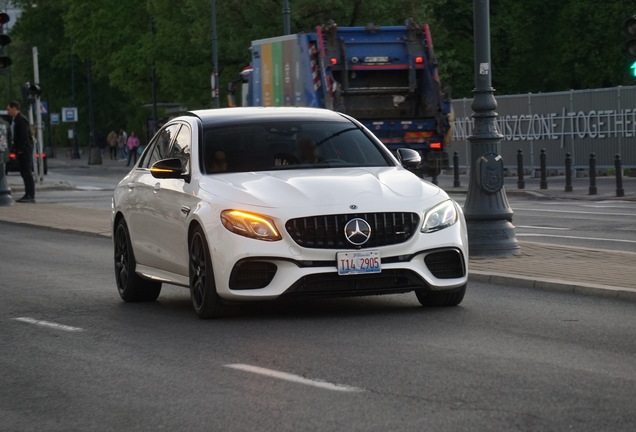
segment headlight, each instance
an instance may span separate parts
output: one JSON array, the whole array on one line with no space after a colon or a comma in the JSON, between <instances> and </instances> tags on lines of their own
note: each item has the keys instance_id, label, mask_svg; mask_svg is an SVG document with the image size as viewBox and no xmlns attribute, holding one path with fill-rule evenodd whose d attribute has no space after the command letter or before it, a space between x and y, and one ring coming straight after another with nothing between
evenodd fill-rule
<instances>
[{"instance_id":1,"label":"headlight","mask_svg":"<svg viewBox=\"0 0 636 432\"><path fill-rule=\"evenodd\" d=\"M281 240L281 237L273 221L267 217L237 210L226 210L221 212L221 220L225 228L236 234L251 238L269 241Z\"/></svg>"},{"instance_id":2,"label":"headlight","mask_svg":"<svg viewBox=\"0 0 636 432\"><path fill-rule=\"evenodd\" d=\"M447 200L435 206L427 211L425 215L423 224L421 228L421 232L426 233L435 232L450 226L456 223L458 219L458 211L453 201L451 200Z\"/></svg>"}]
</instances>

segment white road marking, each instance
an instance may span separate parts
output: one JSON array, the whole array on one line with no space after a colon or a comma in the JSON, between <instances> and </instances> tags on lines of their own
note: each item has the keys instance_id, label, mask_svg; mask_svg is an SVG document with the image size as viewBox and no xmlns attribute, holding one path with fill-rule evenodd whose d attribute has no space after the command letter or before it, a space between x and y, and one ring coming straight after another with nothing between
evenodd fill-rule
<instances>
[{"instance_id":1,"label":"white road marking","mask_svg":"<svg viewBox=\"0 0 636 432\"><path fill-rule=\"evenodd\" d=\"M52 322L42 320L38 320L33 318L27 317L17 317L19 318L14 318L14 320L27 323L46 327L53 328L60 330L72 332L83 331L83 329L78 327L69 326Z\"/></svg>"},{"instance_id":2,"label":"white road marking","mask_svg":"<svg viewBox=\"0 0 636 432\"><path fill-rule=\"evenodd\" d=\"M580 207L599 208L616 208L629 209L634 210L635 208L631 206L627 206L609 205L579 205Z\"/></svg>"},{"instance_id":3,"label":"white road marking","mask_svg":"<svg viewBox=\"0 0 636 432\"><path fill-rule=\"evenodd\" d=\"M515 225L516 228L534 229L549 230L562 230L566 231L571 229L569 228L549 227L531 226Z\"/></svg>"},{"instance_id":4,"label":"white road marking","mask_svg":"<svg viewBox=\"0 0 636 432\"><path fill-rule=\"evenodd\" d=\"M599 238L587 237L574 236L554 235L549 234L527 233L519 233L515 235L518 237L522 236L527 237L544 237L563 238L570 239L591 240L600 241L615 242L632 243L636 243L636 240L616 239Z\"/></svg>"},{"instance_id":5,"label":"white road marking","mask_svg":"<svg viewBox=\"0 0 636 432\"><path fill-rule=\"evenodd\" d=\"M270 369L263 368L255 366L243 364L227 364L223 366L230 368L258 374L274 378L276 378L288 381L312 386L335 391L350 392L360 392L365 390L358 388L345 385L330 383L325 381L309 379L296 375Z\"/></svg>"},{"instance_id":6,"label":"white road marking","mask_svg":"<svg viewBox=\"0 0 636 432\"><path fill-rule=\"evenodd\" d=\"M572 214L591 215L596 215L619 216L629 216L631 217L636 216L636 213L614 213L592 212L573 211L563 210L555 210L541 209L519 208L513 208L514 211L522 211L541 212L564 213Z\"/></svg>"},{"instance_id":7,"label":"white road marking","mask_svg":"<svg viewBox=\"0 0 636 432\"><path fill-rule=\"evenodd\" d=\"M97 191L106 190L102 188L101 187L87 186L76 186L77 191L78 190L87 191Z\"/></svg>"}]
</instances>

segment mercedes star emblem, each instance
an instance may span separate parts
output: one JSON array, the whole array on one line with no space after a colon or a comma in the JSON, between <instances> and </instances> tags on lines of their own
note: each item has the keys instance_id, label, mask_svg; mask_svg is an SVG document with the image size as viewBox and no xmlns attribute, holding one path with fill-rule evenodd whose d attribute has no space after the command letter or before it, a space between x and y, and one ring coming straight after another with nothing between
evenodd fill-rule
<instances>
[{"instance_id":1,"label":"mercedes star emblem","mask_svg":"<svg viewBox=\"0 0 636 432\"><path fill-rule=\"evenodd\" d=\"M346 223L345 228L345 236L350 243L356 246L360 246L366 243L369 239L371 235L371 228L369 224L363 219L359 218L355 218Z\"/></svg>"}]
</instances>

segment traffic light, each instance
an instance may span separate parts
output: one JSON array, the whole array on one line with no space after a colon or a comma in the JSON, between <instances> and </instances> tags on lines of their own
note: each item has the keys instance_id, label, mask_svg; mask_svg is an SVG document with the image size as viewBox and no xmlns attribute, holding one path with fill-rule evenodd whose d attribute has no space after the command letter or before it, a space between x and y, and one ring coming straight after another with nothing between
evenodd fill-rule
<instances>
[{"instance_id":1,"label":"traffic light","mask_svg":"<svg viewBox=\"0 0 636 432\"><path fill-rule=\"evenodd\" d=\"M12 63L11 59L7 56L4 55L4 47L8 46L11 42L11 39L8 35L4 34L4 25L10 21L9 15L5 13L0 13L0 72L4 69L8 68Z\"/></svg>"},{"instance_id":2,"label":"traffic light","mask_svg":"<svg viewBox=\"0 0 636 432\"><path fill-rule=\"evenodd\" d=\"M36 103L36 98L42 96L42 88L40 84L32 84L28 82L22 87L23 106L27 107Z\"/></svg>"},{"instance_id":3,"label":"traffic light","mask_svg":"<svg viewBox=\"0 0 636 432\"><path fill-rule=\"evenodd\" d=\"M630 74L632 77L636 77L636 15L634 15L627 19L625 23L625 27L626 47L627 53L628 63L630 70Z\"/></svg>"}]
</instances>

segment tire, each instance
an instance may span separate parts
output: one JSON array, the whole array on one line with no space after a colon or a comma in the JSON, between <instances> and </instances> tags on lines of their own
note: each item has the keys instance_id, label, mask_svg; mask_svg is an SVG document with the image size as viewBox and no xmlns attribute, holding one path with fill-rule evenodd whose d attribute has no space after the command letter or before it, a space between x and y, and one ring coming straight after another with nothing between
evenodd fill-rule
<instances>
[{"instance_id":1,"label":"tire","mask_svg":"<svg viewBox=\"0 0 636 432\"><path fill-rule=\"evenodd\" d=\"M222 299L217 295L210 253L206 238L201 228L197 226L192 235L189 244L189 273L191 300L194 310L200 319L210 319L230 316L235 313L236 308L223 303Z\"/></svg>"},{"instance_id":2,"label":"tire","mask_svg":"<svg viewBox=\"0 0 636 432\"><path fill-rule=\"evenodd\" d=\"M448 307L460 305L464 297L466 289L466 284L458 288L450 291L423 291L419 290L415 291L418 300L423 307Z\"/></svg>"},{"instance_id":3,"label":"tire","mask_svg":"<svg viewBox=\"0 0 636 432\"><path fill-rule=\"evenodd\" d=\"M151 281L143 278L136 273L136 263L133 252L128 229L125 220L121 219L118 223L115 231L114 248L114 256L115 274L118 291L122 299L127 302L144 302L155 301L158 297L161 291L162 284L159 282Z\"/></svg>"}]
</instances>

